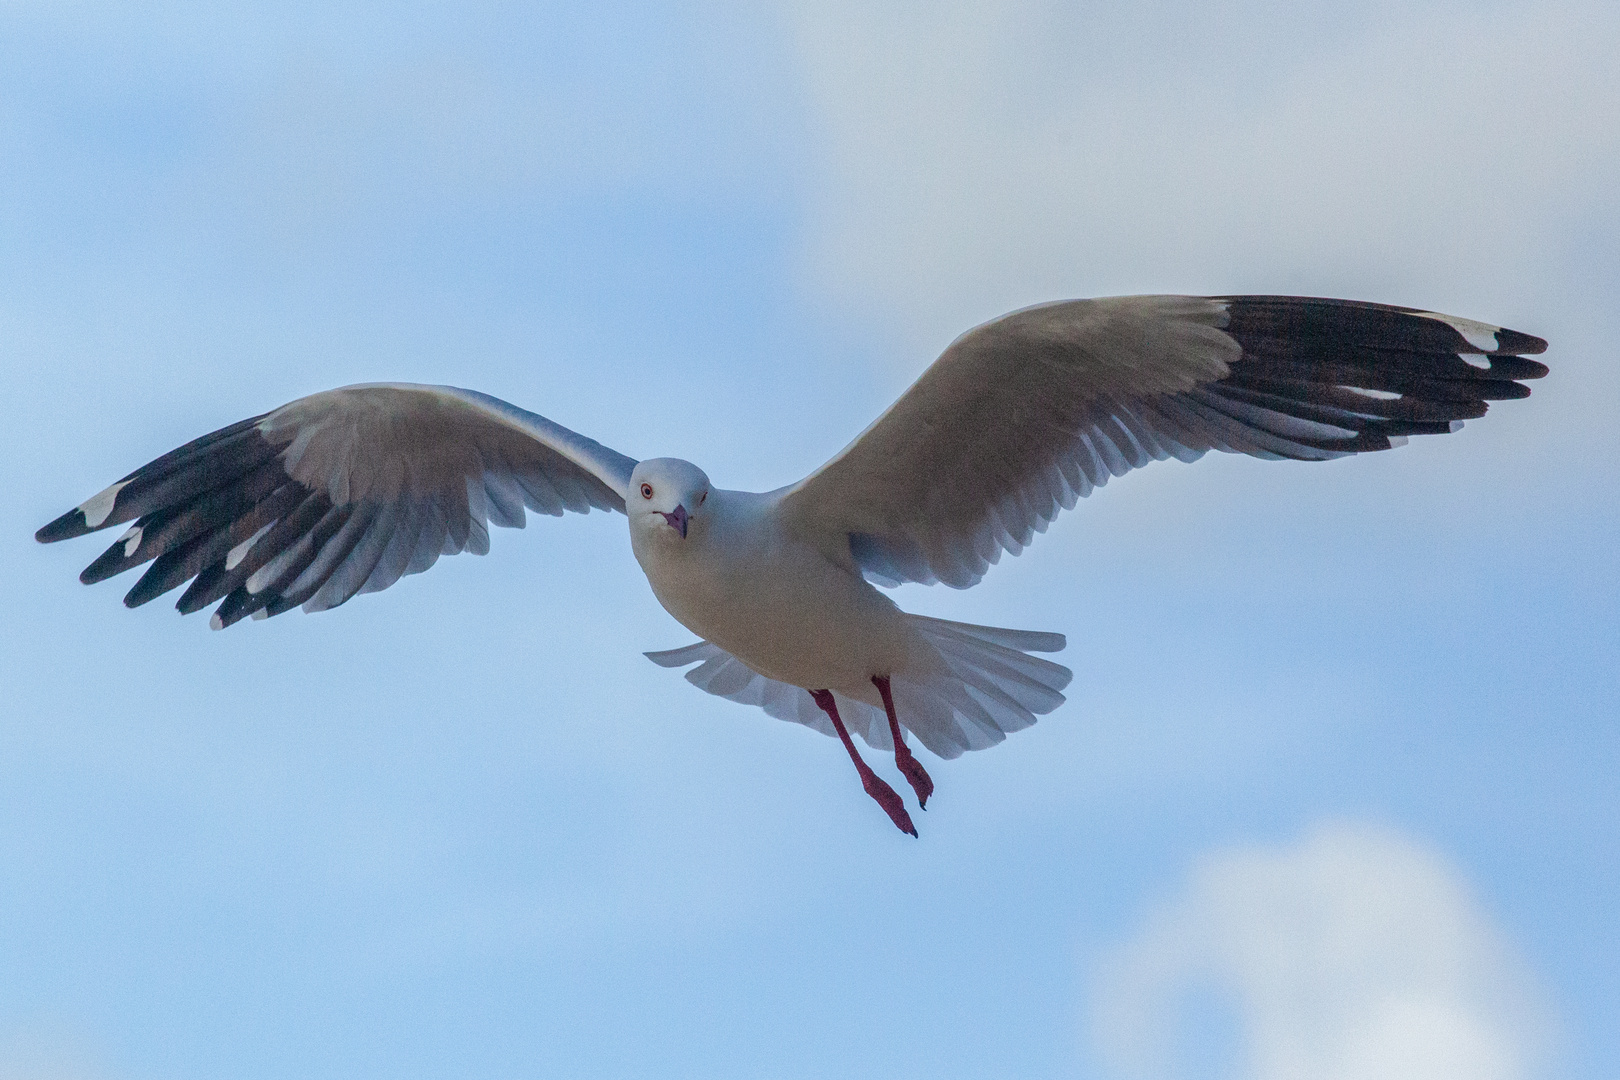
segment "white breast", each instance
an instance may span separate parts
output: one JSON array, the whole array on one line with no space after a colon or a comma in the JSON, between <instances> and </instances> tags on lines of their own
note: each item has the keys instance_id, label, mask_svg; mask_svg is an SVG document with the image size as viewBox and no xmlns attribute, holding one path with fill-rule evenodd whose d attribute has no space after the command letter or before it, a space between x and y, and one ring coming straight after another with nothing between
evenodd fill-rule
<instances>
[{"instance_id":1,"label":"white breast","mask_svg":"<svg viewBox=\"0 0 1620 1080\"><path fill-rule=\"evenodd\" d=\"M686 627L722 648L762 675L808 689L833 689L858 699L879 702L870 676L934 669L938 656L907 623L897 606L854 572L835 565L806 543L795 541L780 528L771 496L715 490L685 539L632 529L633 550L662 606Z\"/></svg>"}]
</instances>

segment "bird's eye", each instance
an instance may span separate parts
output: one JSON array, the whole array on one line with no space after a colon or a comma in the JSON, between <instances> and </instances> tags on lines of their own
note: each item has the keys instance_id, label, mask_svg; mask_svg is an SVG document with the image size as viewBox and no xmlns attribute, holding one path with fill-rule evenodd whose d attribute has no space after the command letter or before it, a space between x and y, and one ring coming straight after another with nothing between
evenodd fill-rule
<instances>
[{"instance_id":1,"label":"bird's eye","mask_svg":"<svg viewBox=\"0 0 1620 1080\"><path fill-rule=\"evenodd\" d=\"M653 489L651 485L647 483L643 483L640 487L641 496L645 499L650 499L653 495Z\"/></svg>"}]
</instances>

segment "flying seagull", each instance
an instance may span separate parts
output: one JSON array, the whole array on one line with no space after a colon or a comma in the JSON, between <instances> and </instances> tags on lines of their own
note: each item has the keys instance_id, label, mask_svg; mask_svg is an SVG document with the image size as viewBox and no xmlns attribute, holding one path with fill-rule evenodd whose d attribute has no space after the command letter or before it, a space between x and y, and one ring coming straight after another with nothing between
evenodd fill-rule
<instances>
[{"instance_id":1,"label":"flying seagull","mask_svg":"<svg viewBox=\"0 0 1620 1080\"><path fill-rule=\"evenodd\" d=\"M893 757L924 807L934 785L904 733L944 759L993 745L1061 704L1071 671L1034 654L1062 650L1063 635L962 624L905 613L873 584L975 585L1004 551L1017 556L1059 512L1127 470L1171 457L1190 462L1212 449L1267 458L1321 460L1400 446L1409 435L1451 433L1493 401L1529 395L1521 381L1545 376L1543 339L1429 311L1342 300L1270 296L1138 296L1049 303L1008 314L961 335L898 401L833 459L802 481L764 494L714 488L698 466L675 458L632 459L540 416L474 390L411 384L365 384L316 393L206 435L152 461L37 531L49 543L133 522L79 577L88 585L151 561L123 602L133 608L191 580L176 606L184 614L214 603L213 628L291 610L322 611L431 567L441 554L488 552L488 525L522 528L526 513L617 511L628 517L633 552L660 604L702 641L646 656L706 691L840 738L870 795L904 833L917 834L901 797L863 761L851 733Z\"/></svg>"}]
</instances>

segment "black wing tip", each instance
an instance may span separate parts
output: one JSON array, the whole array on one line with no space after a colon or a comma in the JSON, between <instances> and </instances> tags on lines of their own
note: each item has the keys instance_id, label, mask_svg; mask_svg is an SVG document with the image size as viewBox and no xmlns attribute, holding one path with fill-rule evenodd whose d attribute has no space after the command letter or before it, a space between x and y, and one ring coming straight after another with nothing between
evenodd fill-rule
<instances>
[{"instance_id":1,"label":"black wing tip","mask_svg":"<svg viewBox=\"0 0 1620 1080\"><path fill-rule=\"evenodd\" d=\"M52 543L85 535L95 530L91 528L85 520L83 510L76 507L37 530L34 535L37 542L44 543Z\"/></svg>"},{"instance_id":2,"label":"black wing tip","mask_svg":"<svg viewBox=\"0 0 1620 1080\"><path fill-rule=\"evenodd\" d=\"M1490 355L1524 356L1544 353L1548 347L1548 341L1539 337L1503 328L1496 328L1497 348L1491 351ZM1540 378L1548 372L1547 365L1536 363L1540 370L1538 374L1521 376L1527 378Z\"/></svg>"},{"instance_id":3,"label":"black wing tip","mask_svg":"<svg viewBox=\"0 0 1620 1080\"><path fill-rule=\"evenodd\" d=\"M1408 334L1412 325L1401 317L1413 317L1449 327L1454 336L1450 343L1458 352L1495 357L1517 357L1541 354L1548 348L1548 341L1537 336L1469 320L1458 320L1434 311L1418 308L1372 302L1320 297L1276 295L1223 295L1209 298L1226 304L1229 314L1241 314L1264 321L1280 319L1286 321L1328 319L1342 326L1364 321L1369 329L1381 323L1385 326L1405 322ZM1494 336L1494 347L1487 348L1469 337L1473 329L1488 331ZM1534 365L1540 372L1514 377L1539 378L1548 373L1545 366L1526 360L1526 365Z\"/></svg>"},{"instance_id":4,"label":"black wing tip","mask_svg":"<svg viewBox=\"0 0 1620 1080\"><path fill-rule=\"evenodd\" d=\"M1480 383L1476 393L1483 401L1512 400L1527 398L1532 394L1531 388L1514 381L1502 380L1488 380Z\"/></svg>"},{"instance_id":5,"label":"black wing tip","mask_svg":"<svg viewBox=\"0 0 1620 1080\"><path fill-rule=\"evenodd\" d=\"M188 588L176 601L175 608L181 615L189 615L200 611L229 592L229 588L220 589L216 596L209 593L224 580L226 573L222 564L216 564L205 569L194 578Z\"/></svg>"},{"instance_id":6,"label":"black wing tip","mask_svg":"<svg viewBox=\"0 0 1620 1080\"><path fill-rule=\"evenodd\" d=\"M267 605L275 597L264 593L254 593L249 591L244 583L233 589L222 601L210 617L209 624L212 630L222 630L253 614Z\"/></svg>"},{"instance_id":7,"label":"black wing tip","mask_svg":"<svg viewBox=\"0 0 1620 1080\"><path fill-rule=\"evenodd\" d=\"M171 582L163 575L150 570L137 581L123 599L124 606L131 609L141 606L176 587L181 582Z\"/></svg>"},{"instance_id":8,"label":"black wing tip","mask_svg":"<svg viewBox=\"0 0 1620 1080\"><path fill-rule=\"evenodd\" d=\"M1497 347L1490 351L1491 356L1534 356L1547 350L1547 338L1537 337L1533 334L1521 334L1520 330L1509 330L1505 327L1494 327L1497 332ZM1526 379L1538 379L1542 376L1526 376ZM1542 363L1542 375L1548 369Z\"/></svg>"},{"instance_id":9,"label":"black wing tip","mask_svg":"<svg viewBox=\"0 0 1620 1080\"><path fill-rule=\"evenodd\" d=\"M274 456L281 447L253 428L266 413L203 436L157 458L35 532L35 539L46 544L85 535L150 514L178 494L193 495L211 489L223 480L214 476L222 464L237 463L241 472ZM163 487L163 481L172 481L188 469L192 470L190 491L174 491ZM97 522L92 525L86 518L85 507L100 508Z\"/></svg>"},{"instance_id":10,"label":"black wing tip","mask_svg":"<svg viewBox=\"0 0 1620 1080\"><path fill-rule=\"evenodd\" d=\"M1489 362L1489 369L1479 372L1484 378L1495 380L1539 379L1545 377L1549 372L1548 366L1538 361L1528 359L1518 355L1490 354L1486 358Z\"/></svg>"}]
</instances>

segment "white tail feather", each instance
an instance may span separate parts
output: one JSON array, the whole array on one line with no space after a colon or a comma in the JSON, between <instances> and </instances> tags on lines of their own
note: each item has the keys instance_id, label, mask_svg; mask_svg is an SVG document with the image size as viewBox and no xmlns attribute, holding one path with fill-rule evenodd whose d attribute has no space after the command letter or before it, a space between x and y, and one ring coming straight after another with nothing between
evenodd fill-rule
<instances>
[{"instance_id":1,"label":"white tail feather","mask_svg":"<svg viewBox=\"0 0 1620 1080\"><path fill-rule=\"evenodd\" d=\"M1008 733L1027 727L1065 701L1061 691L1073 679L1071 670L1029 653L1059 651L1066 645L1063 635L979 626L907 614L912 627L939 653L948 674L933 674L915 681L897 673L891 683L899 722L938 757L951 758L1001 742ZM657 665L673 668L696 664L684 677L702 690L736 702L763 708L767 714L834 736L833 727L806 690L759 675L721 648L707 641L682 648L645 654ZM893 745L883 709L834 691L839 713L849 731L877 750L892 751Z\"/></svg>"}]
</instances>

